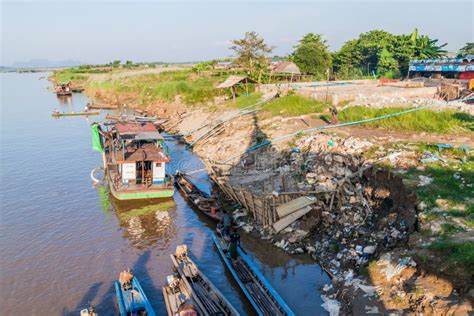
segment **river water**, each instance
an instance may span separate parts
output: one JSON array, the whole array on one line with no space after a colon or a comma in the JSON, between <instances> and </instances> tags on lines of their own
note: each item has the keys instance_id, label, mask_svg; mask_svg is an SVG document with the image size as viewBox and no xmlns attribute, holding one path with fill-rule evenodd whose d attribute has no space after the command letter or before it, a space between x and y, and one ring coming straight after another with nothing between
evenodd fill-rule
<instances>
[{"instance_id":1,"label":"river water","mask_svg":"<svg viewBox=\"0 0 474 316\"><path fill-rule=\"evenodd\" d=\"M249 304L225 268L212 242L211 235L214 225L189 207L178 192L169 200L159 204L149 205L145 203L115 203L104 187L94 188L89 175L91 170L101 164L100 154L92 151L89 126L94 118L74 117L55 119L50 115L54 108L66 112L82 110L88 100L85 96L75 93L71 99L59 102L54 93L48 90L50 83L45 79L46 73L22 74L1 74L1 114L0 249L0 315L78 315L78 311L92 304L101 315L115 315L113 282L122 270L132 268L158 314L166 315L161 290L173 268L169 256L179 244L185 243L200 267L242 314L253 314ZM313 261L305 256L291 257L276 248L250 236L243 236L243 246L269 281L298 315L325 315L319 295L320 287L330 280ZM201 168L202 164L196 156L177 142L168 141L173 161L169 170ZM207 190L210 185L206 174L195 175L197 185Z\"/></svg>"}]
</instances>

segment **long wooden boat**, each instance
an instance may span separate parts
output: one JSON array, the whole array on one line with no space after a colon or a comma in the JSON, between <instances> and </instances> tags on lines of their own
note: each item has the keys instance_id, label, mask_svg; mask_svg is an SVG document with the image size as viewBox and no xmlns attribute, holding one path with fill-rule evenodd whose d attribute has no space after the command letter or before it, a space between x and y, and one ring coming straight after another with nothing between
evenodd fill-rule
<instances>
[{"instance_id":1,"label":"long wooden boat","mask_svg":"<svg viewBox=\"0 0 474 316\"><path fill-rule=\"evenodd\" d=\"M171 255L171 258L174 266L180 277L202 312L202 315L209 315L236 316L240 314L237 311L215 286L202 272L194 262L188 255L186 244L177 246L175 254Z\"/></svg>"},{"instance_id":2,"label":"long wooden boat","mask_svg":"<svg viewBox=\"0 0 474 316\"><path fill-rule=\"evenodd\" d=\"M169 275L167 279L168 286L163 287L162 291L165 303L168 316L184 315L193 316L197 316L204 315L202 311L196 302L193 298L192 294L189 288L185 283L183 279L178 276L180 275Z\"/></svg>"},{"instance_id":3,"label":"long wooden boat","mask_svg":"<svg viewBox=\"0 0 474 316\"><path fill-rule=\"evenodd\" d=\"M73 116L93 116L98 115L101 113L98 111L87 111L85 112L79 112L61 113L52 113L51 115L54 117Z\"/></svg>"},{"instance_id":4,"label":"long wooden boat","mask_svg":"<svg viewBox=\"0 0 474 316\"><path fill-rule=\"evenodd\" d=\"M230 257L229 250L229 243L222 238L213 234L213 239L218 251L232 275L257 313L258 315L273 316L281 316L286 315L291 316L295 315L294 313L286 303L279 295L241 248L237 247L238 256L235 260Z\"/></svg>"},{"instance_id":5,"label":"long wooden boat","mask_svg":"<svg viewBox=\"0 0 474 316\"><path fill-rule=\"evenodd\" d=\"M155 312L152 307L150 302L146 296L137 278L132 275L130 271L125 271L120 274L119 280L115 282L115 288L117 300L120 316L138 315L149 316L156 316Z\"/></svg>"},{"instance_id":6,"label":"long wooden boat","mask_svg":"<svg viewBox=\"0 0 474 316\"><path fill-rule=\"evenodd\" d=\"M222 211L220 209L216 199L211 197L206 193L202 191L194 185L186 175L179 171L174 175L175 183L180 191L182 192L185 197L192 206L197 209L210 218L215 221L220 221L223 215Z\"/></svg>"}]
</instances>

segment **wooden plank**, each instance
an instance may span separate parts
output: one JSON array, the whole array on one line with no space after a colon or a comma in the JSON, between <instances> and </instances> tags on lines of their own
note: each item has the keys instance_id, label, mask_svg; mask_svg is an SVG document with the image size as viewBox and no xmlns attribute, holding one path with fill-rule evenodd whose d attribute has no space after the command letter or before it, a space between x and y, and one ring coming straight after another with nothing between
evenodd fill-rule
<instances>
[{"instance_id":1,"label":"wooden plank","mask_svg":"<svg viewBox=\"0 0 474 316\"><path fill-rule=\"evenodd\" d=\"M317 201L316 197L303 196L290 201L284 204L277 207L276 210L280 219L290 214L295 212L300 209L309 205L311 205L317 202Z\"/></svg>"},{"instance_id":2,"label":"wooden plank","mask_svg":"<svg viewBox=\"0 0 474 316\"><path fill-rule=\"evenodd\" d=\"M306 214L311 211L312 207L311 206L307 206L303 208L281 219L273 224L273 227L277 233L279 232L300 218Z\"/></svg>"}]
</instances>

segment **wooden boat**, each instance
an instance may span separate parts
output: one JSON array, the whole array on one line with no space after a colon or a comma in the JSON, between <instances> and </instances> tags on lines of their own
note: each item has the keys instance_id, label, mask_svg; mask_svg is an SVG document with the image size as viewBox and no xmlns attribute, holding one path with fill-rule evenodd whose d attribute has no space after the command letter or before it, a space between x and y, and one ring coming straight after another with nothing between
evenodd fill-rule
<instances>
[{"instance_id":1,"label":"wooden boat","mask_svg":"<svg viewBox=\"0 0 474 316\"><path fill-rule=\"evenodd\" d=\"M155 312L145 294L137 278L129 271L125 271L120 273L119 281L115 281L115 288L119 312L121 316L137 315L156 316Z\"/></svg>"},{"instance_id":2,"label":"wooden boat","mask_svg":"<svg viewBox=\"0 0 474 316\"><path fill-rule=\"evenodd\" d=\"M191 316L197 316L204 315L202 311L196 302L193 298L190 289L180 277L176 274L177 275L168 275L167 280L168 286L163 287L162 291L165 303L168 316L178 316L182 315Z\"/></svg>"},{"instance_id":3,"label":"wooden boat","mask_svg":"<svg viewBox=\"0 0 474 316\"><path fill-rule=\"evenodd\" d=\"M201 271L188 255L186 244L177 246L175 254L171 256L172 261L175 268L184 284L201 311L202 311L202 315L210 315L235 316L240 314L236 310L223 295Z\"/></svg>"},{"instance_id":4,"label":"wooden boat","mask_svg":"<svg viewBox=\"0 0 474 316\"><path fill-rule=\"evenodd\" d=\"M166 164L170 162L169 150L162 136L151 122L118 122L114 121L101 124L95 123L91 124L93 143L93 149L102 152L103 164L111 194L118 200L134 200L168 198L173 196L175 189L172 179L166 172Z\"/></svg>"},{"instance_id":5,"label":"wooden boat","mask_svg":"<svg viewBox=\"0 0 474 316\"><path fill-rule=\"evenodd\" d=\"M72 94L72 90L69 82L65 83L61 83L56 86L55 91L58 97L64 97L71 96Z\"/></svg>"},{"instance_id":6,"label":"wooden boat","mask_svg":"<svg viewBox=\"0 0 474 316\"><path fill-rule=\"evenodd\" d=\"M98 111L88 111L84 112L79 112L61 113L54 113L54 111L51 115L54 117L71 116L93 116L98 115L101 113Z\"/></svg>"},{"instance_id":7,"label":"wooden boat","mask_svg":"<svg viewBox=\"0 0 474 316\"><path fill-rule=\"evenodd\" d=\"M229 243L217 235L213 234L213 239L218 251L232 275L257 313L258 315L273 316L281 316L286 315L291 316L295 315L294 313L252 262L239 245L237 249L238 256L235 260L231 258L229 252Z\"/></svg>"},{"instance_id":8,"label":"wooden boat","mask_svg":"<svg viewBox=\"0 0 474 316\"><path fill-rule=\"evenodd\" d=\"M179 189L192 206L197 209L210 218L215 221L220 221L223 215L222 211L220 210L216 199L211 197L206 193L202 191L194 185L184 173L178 171L175 175L175 183Z\"/></svg>"}]
</instances>

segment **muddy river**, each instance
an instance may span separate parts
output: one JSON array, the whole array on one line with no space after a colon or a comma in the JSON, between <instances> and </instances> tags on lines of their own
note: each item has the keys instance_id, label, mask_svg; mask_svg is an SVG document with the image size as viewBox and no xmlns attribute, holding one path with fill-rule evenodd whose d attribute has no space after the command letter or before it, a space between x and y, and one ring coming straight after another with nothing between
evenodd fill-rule
<instances>
[{"instance_id":1,"label":"muddy river","mask_svg":"<svg viewBox=\"0 0 474 316\"><path fill-rule=\"evenodd\" d=\"M48 88L51 84L45 79L46 73L24 74L1 74L1 112L0 251L0 304L3 315L78 315L79 310L92 304L101 315L115 315L113 282L121 270L133 268L158 315L166 315L161 290L165 284L166 276L172 273L170 255L178 244L185 243L200 267L242 314L253 314L249 304L225 268L212 242L211 235L215 225L192 210L177 191L173 198L158 204L138 203L115 203L104 187L93 187L89 172L101 164L100 154L92 151L89 124L100 117L71 117L55 119L50 116L55 107L64 112L81 110L89 100L79 93L60 102ZM270 282L298 315L325 315L318 290L329 279L309 257L291 257L276 248L250 236L243 236L243 246ZM171 140L167 142L173 159L169 171L198 169L202 167L201 161L181 144ZM195 183L203 189L209 189L210 184L206 173L195 174Z\"/></svg>"}]
</instances>

